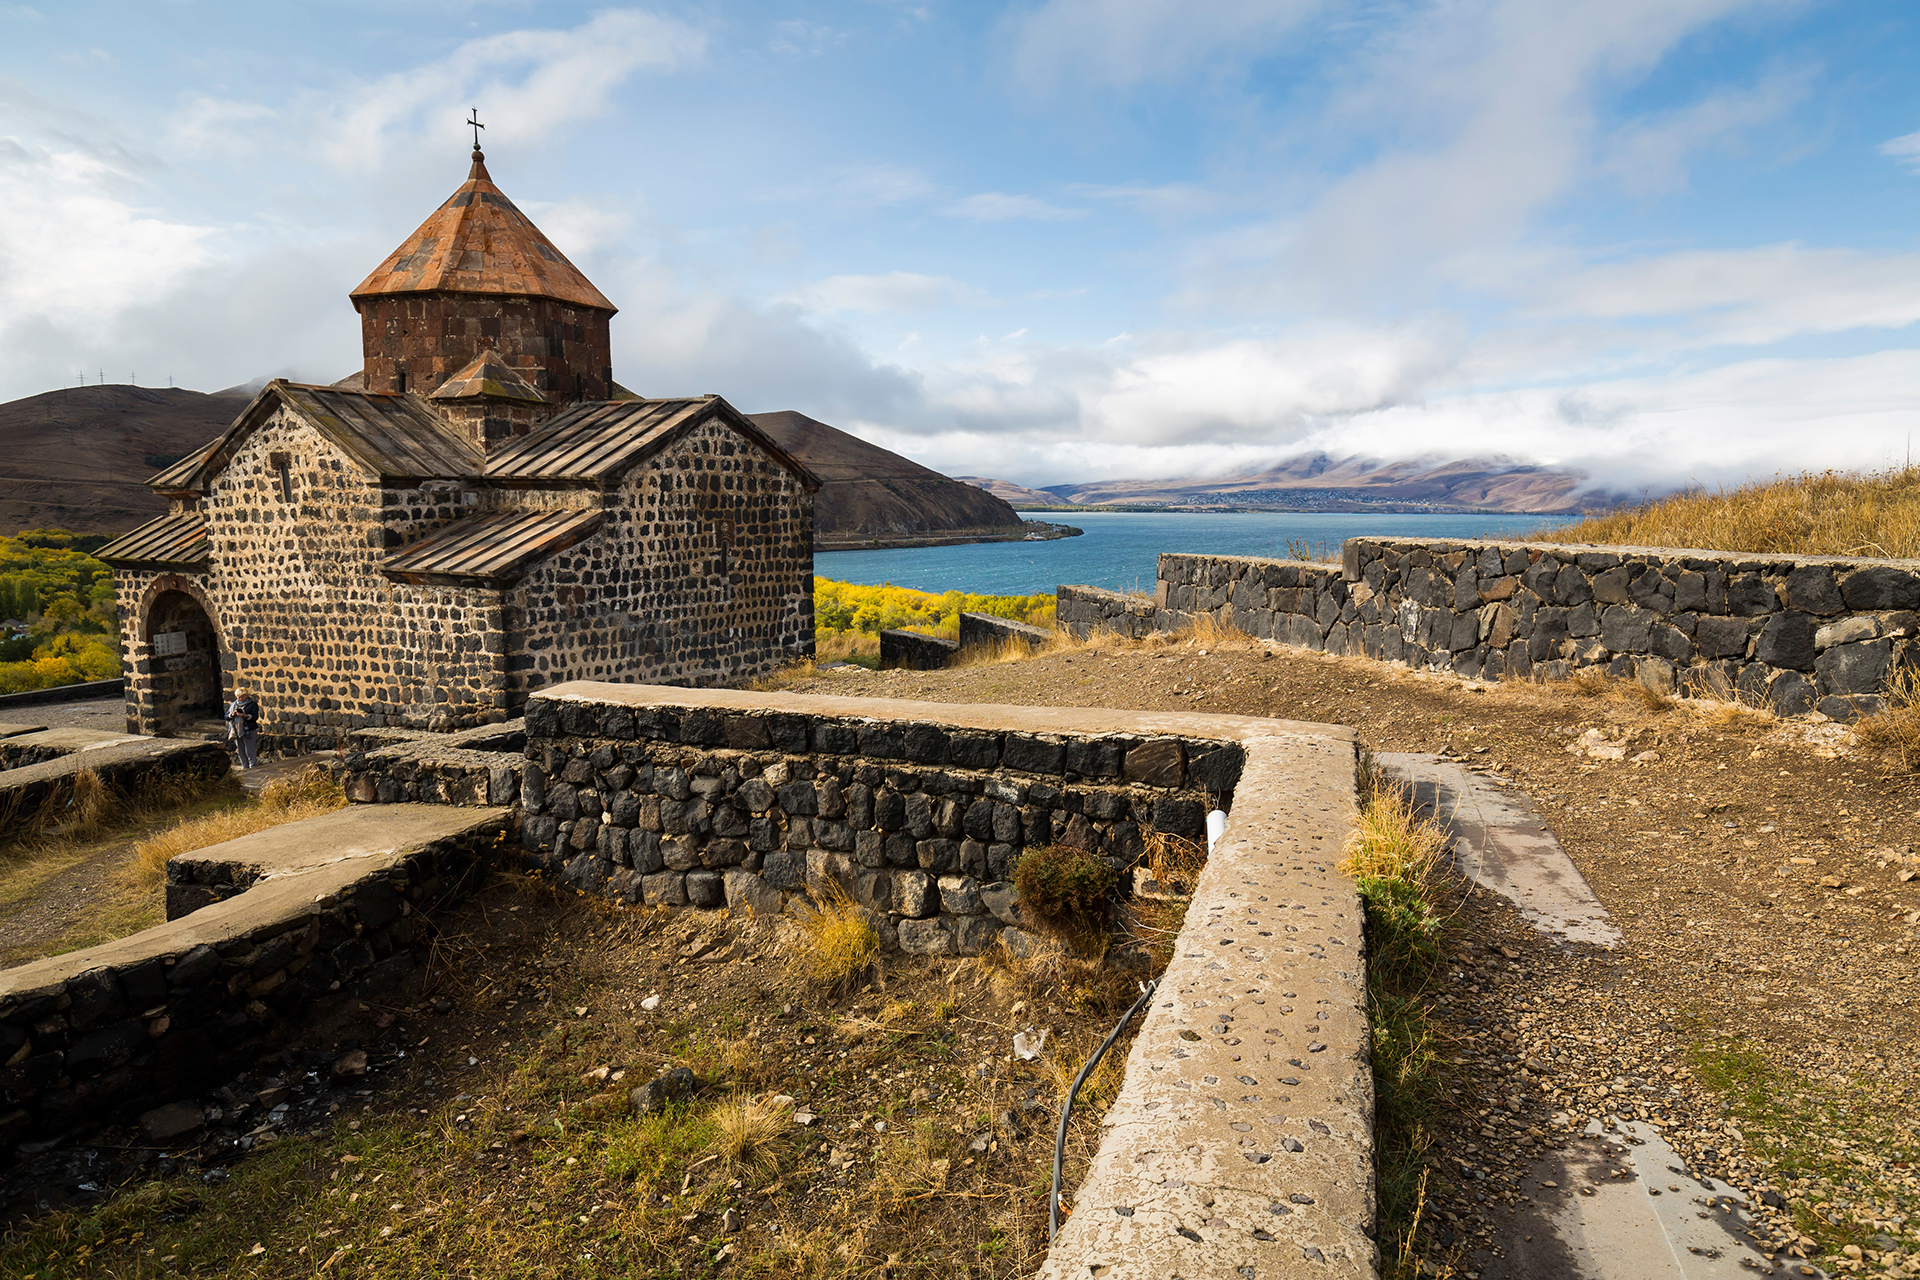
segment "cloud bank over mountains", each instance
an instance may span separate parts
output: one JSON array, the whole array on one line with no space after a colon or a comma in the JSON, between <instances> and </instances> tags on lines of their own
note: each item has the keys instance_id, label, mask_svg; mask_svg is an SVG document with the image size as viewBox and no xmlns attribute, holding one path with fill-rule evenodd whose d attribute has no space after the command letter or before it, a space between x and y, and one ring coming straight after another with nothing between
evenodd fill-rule
<instances>
[{"instance_id":1,"label":"cloud bank over mountains","mask_svg":"<svg viewBox=\"0 0 1920 1280\"><path fill-rule=\"evenodd\" d=\"M493 176L623 310L614 322L616 377L645 393L721 392L748 411L796 408L951 473L991 474L1028 484L1248 471L1301 451L1394 458L1500 455L1582 470L1616 493L1729 482L1782 469L1900 463L1920 412L1920 93L1902 71L1920 47L1914 23L1839 6L1708 0L1340 4L1329 0L1044 0L990 13L852 1L806 24L756 7L540 11L541 20L488 18L449 38L431 15L388 14L254 32L94 23L13 7L0 20L17 53L0 87L0 397L14 398L89 376L215 388L271 371L329 380L358 365L358 325L344 294L464 176L463 111L479 103ZM261 71L268 46L312 50Z\"/></svg>"}]
</instances>

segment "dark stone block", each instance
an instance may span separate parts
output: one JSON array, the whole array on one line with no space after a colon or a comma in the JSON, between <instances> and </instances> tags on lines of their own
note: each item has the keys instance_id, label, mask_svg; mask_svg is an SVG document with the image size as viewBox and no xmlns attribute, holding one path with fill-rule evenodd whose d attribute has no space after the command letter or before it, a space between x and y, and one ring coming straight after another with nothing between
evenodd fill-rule
<instances>
[{"instance_id":1,"label":"dark stone block","mask_svg":"<svg viewBox=\"0 0 1920 1280\"><path fill-rule=\"evenodd\" d=\"M1840 585L1841 594L1847 608L1858 611L1881 610L1920 610L1920 577L1909 571L1888 566L1872 566L1847 575Z\"/></svg>"},{"instance_id":2,"label":"dark stone block","mask_svg":"<svg viewBox=\"0 0 1920 1280\"><path fill-rule=\"evenodd\" d=\"M588 738L596 736L599 725L598 708L593 704L571 701L566 701L558 704L561 731L567 736Z\"/></svg>"},{"instance_id":3,"label":"dark stone block","mask_svg":"<svg viewBox=\"0 0 1920 1280\"><path fill-rule=\"evenodd\" d=\"M1842 612L1845 608L1840 589L1832 570L1828 566L1803 565L1789 572L1779 592L1789 608L1820 616L1828 616Z\"/></svg>"},{"instance_id":4,"label":"dark stone block","mask_svg":"<svg viewBox=\"0 0 1920 1280\"><path fill-rule=\"evenodd\" d=\"M555 703L536 697L527 702L524 713L526 732L529 738L551 738L558 735L560 728L558 709Z\"/></svg>"},{"instance_id":5,"label":"dark stone block","mask_svg":"<svg viewBox=\"0 0 1920 1280\"><path fill-rule=\"evenodd\" d=\"M636 735L635 719L631 709L621 706L607 705L600 709L597 728L599 736L619 740L633 740Z\"/></svg>"},{"instance_id":6,"label":"dark stone block","mask_svg":"<svg viewBox=\"0 0 1920 1280\"><path fill-rule=\"evenodd\" d=\"M400 914L400 897L388 880L376 879L363 884L355 891L353 901L355 910L362 924L371 929L381 929Z\"/></svg>"},{"instance_id":7,"label":"dark stone block","mask_svg":"<svg viewBox=\"0 0 1920 1280\"><path fill-rule=\"evenodd\" d=\"M1744 618L1709 616L1700 618L1695 634L1695 645L1700 656L1708 659L1745 657L1750 628Z\"/></svg>"},{"instance_id":8,"label":"dark stone block","mask_svg":"<svg viewBox=\"0 0 1920 1280\"><path fill-rule=\"evenodd\" d=\"M68 1074L79 1077L89 1077L109 1069L123 1066L149 1045L145 1021L139 1017L118 1022L80 1038L65 1053L65 1069Z\"/></svg>"},{"instance_id":9,"label":"dark stone block","mask_svg":"<svg viewBox=\"0 0 1920 1280\"><path fill-rule=\"evenodd\" d=\"M166 967L162 958L156 957L121 971L120 978L130 1006L137 1011L165 1002L168 994Z\"/></svg>"},{"instance_id":10,"label":"dark stone block","mask_svg":"<svg viewBox=\"0 0 1920 1280\"><path fill-rule=\"evenodd\" d=\"M771 746L771 739L766 722L762 717L736 714L731 714L724 717L723 730L727 746L735 750L750 751L765 750Z\"/></svg>"},{"instance_id":11,"label":"dark stone block","mask_svg":"<svg viewBox=\"0 0 1920 1280\"><path fill-rule=\"evenodd\" d=\"M1155 829L1204 844L1205 836L1206 807L1198 801L1176 797L1160 797L1154 801L1152 821Z\"/></svg>"},{"instance_id":12,"label":"dark stone block","mask_svg":"<svg viewBox=\"0 0 1920 1280\"><path fill-rule=\"evenodd\" d=\"M937 726L922 724L911 724L906 727L903 736L903 755L905 759L918 763L936 765L947 763L949 756L949 734Z\"/></svg>"},{"instance_id":13,"label":"dark stone block","mask_svg":"<svg viewBox=\"0 0 1920 1280\"><path fill-rule=\"evenodd\" d=\"M532 851L551 847L557 837L558 820L550 815L535 815L524 818L522 828L522 843L525 848Z\"/></svg>"},{"instance_id":14,"label":"dark stone block","mask_svg":"<svg viewBox=\"0 0 1920 1280\"><path fill-rule=\"evenodd\" d=\"M1124 764L1125 777L1130 782L1142 785L1175 788L1185 785L1185 754L1183 746L1177 739L1162 738L1148 741L1126 753Z\"/></svg>"},{"instance_id":15,"label":"dark stone block","mask_svg":"<svg viewBox=\"0 0 1920 1280\"><path fill-rule=\"evenodd\" d=\"M914 867L918 865L918 855L917 842L910 834L903 832L896 832L885 836L883 844L883 856L888 864L895 867Z\"/></svg>"},{"instance_id":16,"label":"dark stone block","mask_svg":"<svg viewBox=\"0 0 1920 1280\"><path fill-rule=\"evenodd\" d=\"M1771 666L1801 671L1812 671L1816 654L1814 639L1819 624L1811 614L1795 611L1776 613L1769 619L1755 642L1754 658Z\"/></svg>"},{"instance_id":17,"label":"dark stone block","mask_svg":"<svg viewBox=\"0 0 1920 1280\"><path fill-rule=\"evenodd\" d=\"M98 968L81 973L67 982L67 994L71 1002L66 1012L69 1024L77 1031L83 1031L124 1011L126 1003L119 978L112 969Z\"/></svg>"},{"instance_id":18,"label":"dark stone block","mask_svg":"<svg viewBox=\"0 0 1920 1280\"><path fill-rule=\"evenodd\" d=\"M993 837L993 827L994 801L982 799L974 802L966 809L962 823L964 832L968 836L981 841L991 841Z\"/></svg>"},{"instance_id":19,"label":"dark stone block","mask_svg":"<svg viewBox=\"0 0 1920 1280\"><path fill-rule=\"evenodd\" d=\"M859 734L853 726L836 723L822 722L815 725L812 732L813 752L824 755L843 755L858 754L860 750Z\"/></svg>"},{"instance_id":20,"label":"dark stone block","mask_svg":"<svg viewBox=\"0 0 1920 1280\"><path fill-rule=\"evenodd\" d=\"M344 976L355 974L371 966L376 958L370 944L363 938L355 938L342 943L331 951L330 958L337 973Z\"/></svg>"},{"instance_id":21,"label":"dark stone block","mask_svg":"<svg viewBox=\"0 0 1920 1280\"><path fill-rule=\"evenodd\" d=\"M1048 735L1036 735L1021 733L1008 733L1005 738L1002 756L1004 767L1018 771L1043 774L1059 774L1064 770L1065 746L1061 739Z\"/></svg>"},{"instance_id":22,"label":"dark stone block","mask_svg":"<svg viewBox=\"0 0 1920 1280\"><path fill-rule=\"evenodd\" d=\"M792 754L804 753L808 750L809 730L807 717L786 713L774 713L765 717L770 745L777 750Z\"/></svg>"},{"instance_id":23,"label":"dark stone block","mask_svg":"<svg viewBox=\"0 0 1920 1280\"><path fill-rule=\"evenodd\" d=\"M805 856L783 853L771 853L766 856L760 874L770 885L783 890L796 891L802 888L805 880Z\"/></svg>"},{"instance_id":24,"label":"dark stone block","mask_svg":"<svg viewBox=\"0 0 1920 1280\"><path fill-rule=\"evenodd\" d=\"M1001 754L1001 740L997 734L958 731L949 734L949 763L957 767L976 770L992 770L999 766Z\"/></svg>"},{"instance_id":25,"label":"dark stone block","mask_svg":"<svg viewBox=\"0 0 1920 1280\"><path fill-rule=\"evenodd\" d=\"M1065 769L1090 779L1108 779L1122 776L1124 751L1122 741L1110 738L1069 738L1065 744Z\"/></svg>"},{"instance_id":26,"label":"dark stone block","mask_svg":"<svg viewBox=\"0 0 1920 1280\"><path fill-rule=\"evenodd\" d=\"M726 744L726 732L725 717L721 712L704 708L684 709L681 714L679 741L690 745L715 746Z\"/></svg>"},{"instance_id":27,"label":"dark stone block","mask_svg":"<svg viewBox=\"0 0 1920 1280\"><path fill-rule=\"evenodd\" d=\"M1230 744L1211 748L1196 744L1187 760L1187 773L1192 785L1216 793L1228 792L1236 788L1244 763L1244 752L1239 746Z\"/></svg>"},{"instance_id":28,"label":"dark stone block","mask_svg":"<svg viewBox=\"0 0 1920 1280\"><path fill-rule=\"evenodd\" d=\"M894 760L906 758L904 733L900 727L891 725L860 726L857 732L858 753L875 759Z\"/></svg>"},{"instance_id":29,"label":"dark stone block","mask_svg":"<svg viewBox=\"0 0 1920 1280\"><path fill-rule=\"evenodd\" d=\"M657 833L645 831L633 831L628 834L626 845L628 863L636 873L643 875L656 873L664 869L660 838Z\"/></svg>"},{"instance_id":30,"label":"dark stone block","mask_svg":"<svg viewBox=\"0 0 1920 1280\"><path fill-rule=\"evenodd\" d=\"M960 869L959 844L954 840L937 838L920 841L917 846L917 862L920 869L936 874L954 874Z\"/></svg>"},{"instance_id":31,"label":"dark stone block","mask_svg":"<svg viewBox=\"0 0 1920 1280\"><path fill-rule=\"evenodd\" d=\"M717 908L725 905L724 877L719 871L703 870L689 872L686 877L686 893L690 905L703 908Z\"/></svg>"},{"instance_id":32,"label":"dark stone block","mask_svg":"<svg viewBox=\"0 0 1920 1280\"><path fill-rule=\"evenodd\" d=\"M1730 579L1727 585L1726 597L1729 614L1753 617L1772 612L1779 607L1778 599L1774 591L1760 575L1755 573L1744 573Z\"/></svg>"},{"instance_id":33,"label":"dark stone block","mask_svg":"<svg viewBox=\"0 0 1920 1280\"><path fill-rule=\"evenodd\" d=\"M817 812L818 794L811 782L793 780L777 789L777 801L782 811L791 816L812 816Z\"/></svg>"},{"instance_id":34,"label":"dark stone block","mask_svg":"<svg viewBox=\"0 0 1920 1280\"><path fill-rule=\"evenodd\" d=\"M1814 666L1821 691L1828 694L1852 695L1877 694L1884 688L1891 666L1891 641L1886 639L1839 645L1830 648L1820 655Z\"/></svg>"}]
</instances>

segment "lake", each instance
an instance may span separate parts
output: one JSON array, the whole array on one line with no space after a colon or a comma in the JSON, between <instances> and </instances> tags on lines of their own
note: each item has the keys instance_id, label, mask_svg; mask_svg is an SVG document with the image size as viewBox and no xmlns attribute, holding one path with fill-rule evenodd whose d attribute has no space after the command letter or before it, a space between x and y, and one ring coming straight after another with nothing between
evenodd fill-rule
<instances>
[{"instance_id":1,"label":"lake","mask_svg":"<svg viewBox=\"0 0 1920 1280\"><path fill-rule=\"evenodd\" d=\"M1342 541L1357 536L1440 538L1516 537L1567 520L1550 516L1279 512L1227 513L1025 512L1024 517L1082 527L1084 536L1041 542L988 543L892 550L815 552L815 574L831 579L864 584L887 583L929 592L959 590L982 594L1052 593L1060 584L1080 584L1151 594L1160 552L1287 557L1290 542L1305 544L1316 558L1337 559Z\"/></svg>"}]
</instances>

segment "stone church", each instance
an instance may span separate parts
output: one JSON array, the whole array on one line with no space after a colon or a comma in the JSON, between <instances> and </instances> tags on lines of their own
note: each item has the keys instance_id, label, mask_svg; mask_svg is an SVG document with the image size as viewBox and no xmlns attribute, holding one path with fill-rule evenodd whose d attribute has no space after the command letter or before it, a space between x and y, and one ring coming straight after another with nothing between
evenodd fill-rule
<instances>
[{"instance_id":1,"label":"stone church","mask_svg":"<svg viewBox=\"0 0 1920 1280\"><path fill-rule=\"evenodd\" d=\"M364 335L362 371L330 387L270 381L218 439L148 480L171 510L95 553L113 567L121 620L129 732L164 734L213 717L241 686L261 698L264 735L326 743L357 726L460 729L510 718L535 688L573 679L711 684L750 676L812 651L812 473L719 396L648 400L624 391L611 377L609 327L616 309L494 184L476 147L468 180L351 294Z\"/></svg>"}]
</instances>

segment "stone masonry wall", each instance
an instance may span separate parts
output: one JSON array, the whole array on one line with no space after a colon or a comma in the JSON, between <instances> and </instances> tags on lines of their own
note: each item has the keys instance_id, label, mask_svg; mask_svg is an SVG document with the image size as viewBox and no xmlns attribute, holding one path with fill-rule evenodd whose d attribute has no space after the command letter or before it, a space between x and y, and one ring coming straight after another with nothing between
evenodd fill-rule
<instances>
[{"instance_id":1,"label":"stone masonry wall","mask_svg":"<svg viewBox=\"0 0 1920 1280\"><path fill-rule=\"evenodd\" d=\"M611 397L610 314L553 299L449 293L385 294L358 300L363 332L363 385L368 391L430 393L487 349L497 350L526 380L556 405L578 400L603 400Z\"/></svg>"},{"instance_id":2,"label":"stone masonry wall","mask_svg":"<svg viewBox=\"0 0 1920 1280\"><path fill-rule=\"evenodd\" d=\"M507 704L517 711L527 694L550 684L579 679L656 683L709 683L741 680L813 652L811 497L799 479L718 421L707 421L624 478L608 509L608 521L594 537L542 561L509 594L505 617L509 646Z\"/></svg>"},{"instance_id":3,"label":"stone masonry wall","mask_svg":"<svg viewBox=\"0 0 1920 1280\"><path fill-rule=\"evenodd\" d=\"M167 926L100 948L100 960L78 974L39 980L36 969L74 969L72 957L56 957L0 976L0 1150L26 1138L57 1135L77 1125L131 1115L238 1070L270 1043L298 1031L305 1008L333 993L362 996L391 991L415 969L413 950L429 937L426 915L464 892L475 868L484 865L494 840L471 838L427 843L389 871L256 923L213 944L192 945Z\"/></svg>"},{"instance_id":4,"label":"stone masonry wall","mask_svg":"<svg viewBox=\"0 0 1920 1280\"><path fill-rule=\"evenodd\" d=\"M215 709L241 684L254 689L264 706L263 735L320 739L366 723L414 724L450 729L505 716L505 659L499 593L476 588L420 587L388 581L379 570L389 545L406 542L473 509L457 486L385 491L301 418L284 409L244 442L201 503L214 555L203 575L117 570L130 730L152 734L172 728L164 678L169 659L153 651L154 604L189 596L209 615L220 674ZM288 454L292 501L283 493L272 456Z\"/></svg>"},{"instance_id":5,"label":"stone masonry wall","mask_svg":"<svg viewBox=\"0 0 1920 1280\"><path fill-rule=\"evenodd\" d=\"M1486 679L1563 678L1578 668L1596 667L1660 690L1764 703L1787 715L1813 710L1844 721L1877 709L1891 672L1920 660L1920 562L1481 541L1352 539L1339 567L1253 558L1161 555L1152 627L1167 630L1208 612L1256 636L1338 654L1352 654ZM1057 608L1069 630L1125 625L1133 634L1145 624L1141 609L1120 597L1082 587L1063 587Z\"/></svg>"},{"instance_id":6,"label":"stone masonry wall","mask_svg":"<svg viewBox=\"0 0 1920 1280\"><path fill-rule=\"evenodd\" d=\"M928 954L975 953L1001 935L1016 949L1028 942L1009 880L1014 862L1029 845L1064 844L1100 852L1124 870L1142 859L1147 830L1203 841L1207 810L1228 807L1245 757L1240 745L1171 736L1085 736L957 729L942 725L663 705L643 706L534 698L527 705L527 764L521 784L526 859L577 888L623 902L780 911L794 895L822 898L837 887L865 909L887 947Z\"/></svg>"}]
</instances>

